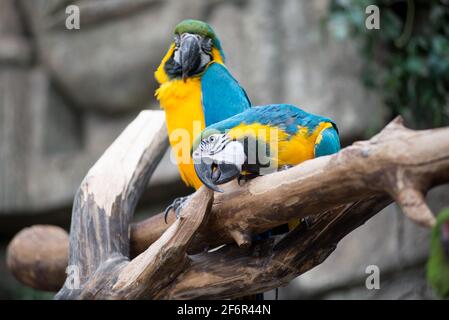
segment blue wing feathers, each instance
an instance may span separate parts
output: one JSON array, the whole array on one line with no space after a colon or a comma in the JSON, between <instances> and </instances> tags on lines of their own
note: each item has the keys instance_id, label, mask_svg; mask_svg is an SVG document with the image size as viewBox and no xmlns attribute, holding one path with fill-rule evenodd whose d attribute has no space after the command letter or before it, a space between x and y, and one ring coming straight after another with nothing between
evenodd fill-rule
<instances>
[{"instance_id":1,"label":"blue wing feathers","mask_svg":"<svg viewBox=\"0 0 449 320\"><path fill-rule=\"evenodd\" d=\"M333 128L327 128L323 130L320 134L321 134L322 138L319 143L315 145L315 157L318 157L332 154L338 152L340 149L340 143L338 133L336 129L337 128L331 127Z\"/></svg>"},{"instance_id":2,"label":"blue wing feathers","mask_svg":"<svg viewBox=\"0 0 449 320\"><path fill-rule=\"evenodd\" d=\"M338 138L338 130L335 124L331 119L324 117L308 113L296 106L284 104L273 104L271 105L259 106L251 108L240 113L210 127L223 132L228 129L230 129L242 123L250 124L253 123L259 123L281 128L289 134L293 135L298 131L299 127L307 127L311 133L320 122L328 122L332 123Z\"/></svg>"},{"instance_id":3,"label":"blue wing feathers","mask_svg":"<svg viewBox=\"0 0 449 320\"><path fill-rule=\"evenodd\" d=\"M253 107L222 121L209 126L208 129L212 129L221 132L231 129L243 123L247 124L258 123L281 128L286 132L292 136L300 129L297 127L307 127L311 134L319 124L323 122L331 123L332 127L324 129L320 132L321 136L320 143L315 144L315 157L327 155L335 153L340 150L340 143L338 129L335 123L329 118L308 113L296 106L284 104L278 105L269 105Z\"/></svg>"},{"instance_id":4,"label":"blue wing feathers","mask_svg":"<svg viewBox=\"0 0 449 320\"><path fill-rule=\"evenodd\" d=\"M251 107L251 103L245 91L232 76L224 65L217 63L212 63L207 69L201 79L202 93L202 103L206 127L210 125L226 119L242 112Z\"/></svg>"}]
</instances>

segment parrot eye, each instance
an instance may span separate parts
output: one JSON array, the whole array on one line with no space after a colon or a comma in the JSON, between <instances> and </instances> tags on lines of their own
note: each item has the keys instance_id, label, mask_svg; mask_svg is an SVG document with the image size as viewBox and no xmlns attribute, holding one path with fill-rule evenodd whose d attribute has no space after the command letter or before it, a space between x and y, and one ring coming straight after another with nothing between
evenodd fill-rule
<instances>
[{"instance_id":1,"label":"parrot eye","mask_svg":"<svg viewBox=\"0 0 449 320\"><path fill-rule=\"evenodd\" d=\"M215 137L213 136L212 135L209 139L210 142L214 142L215 141Z\"/></svg>"},{"instance_id":2,"label":"parrot eye","mask_svg":"<svg viewBox=\"0 0 449 320\"><path fill-rule=\"evenodd\" d=\"M211 52L212 48L212 39L208 38L205 38L202 43L202 48L204 52L209 53Z\"/></svg>"}]
</instances>

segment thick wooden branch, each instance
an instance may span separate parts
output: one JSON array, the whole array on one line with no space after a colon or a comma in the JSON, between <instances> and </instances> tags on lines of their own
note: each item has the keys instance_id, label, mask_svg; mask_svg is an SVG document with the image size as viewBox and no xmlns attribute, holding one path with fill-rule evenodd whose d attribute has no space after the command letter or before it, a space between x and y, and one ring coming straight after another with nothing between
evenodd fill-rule
<instances>
[{"instance_id":1,"label":"thick wooden branch","mask_svg":"<svg viewBox=\"0 0 449 320\"><path fill-rule=\"evenodd\" d=\"M58 291L61 287L66 277L66 268L68 264L68 260L69 238L67 232L63 229L55 226L47 225L38 225L21 230L13 239L10 243L7 250L7 263L8 267L17 279L27 286L38 289L48 291Z\"/></svg>"},{"instance_id":2,"label":"thick wooden branch","mask_svg":"<svg viewBox=\"0 0 449 320\"><path fill-rule=\"evenodd\" d=\"M379 134L368 141L358 142L334 155L307 161L291 169L254 179L242 186L232 182L224 186L225 194L216 194L207 223L193 234L188 248L192 262L167 286L159 290L153 297L162 298L222 298L258 292L279 286L321 262L333 250L340 239L391 202L391 197L397 201L407 216L420 224L430 226L435 222L433 216L423 200L426 192L432 187L449 181L449 128L419 131L407 130L397 118ZM166 229L160 215L131 227L131 251L137 254L156 241ZM285 223L292 218L315 216L313 227L307 230L299 229L284 237L272 238L261 243L250 244L251 236ZM7 261L17 261L12 267L22 266L18 254L28 248L17 245L25 242L12 241ZM229 244L216 252L204 252L204 248L211 248L223 244ZM47 241L51 242L52 233L48 233ZM171 274L169 267L164 274ZM235 242L243 247L235 246Z\"/></svg>"},{"instance_id":3,"label":"thick wooden branch","mask_svg":"<svg viewBox=\"0 0 449 320\"><path fill-rule=\"evenodd\" d=\"M203 186L191 199L191 200L182 211L180 218L155 242L145 251L134 259L119 273L118 278L112 289L118 292L119 296L123 298L136 298L153 297L166 286L175 279L178 274L186 268L189 262L186 252L189 245L195 233L207 219L205 214L209 213L213 200L213 192ZM135 285L143 282L144 285L138 286ZM183 214L188 213L189 217ZM135 290L136 286L140 290Z\"/></svg>"},{"instance_id":4,"label":"thick wooden branch","mask_svg":"<svg viewBox=\"0 0 449 320\"><path fill-rule=\"evenodd\" d=\"M236 244L228 245L217 251L210 253L203 253L195 255L192 264L181 274L164 290L160 291L156 298L161 299L216 299L235 298L241 296L243 291L246 295L270 290L287 284L293 279L324 261L334 250L341 239L385 207L392 201L388 196L374 196L369 198L333 209L315 216L312 225L308 228L303 224L293 231L286 235L261 241L248 248L239 248Z\"/></svg>"},{"instance_id":5,"label":"thick wooden branch","mask_svg":"<svg viewBox=\"0 0 449 320\"><path fill-rule=\"evenodd\" d=\"M66 286L57 294L59 299L72 298L83 299L139 299L152 298L175 279L177 275L187 268L189 261L186 252L188 245L198 228L207 220L206 215L210 210L213 199L213 192L205 188L201 188L182 211L180 219L170 226L164 234L140 255L130 261L121 255L113 255L107 260L100 264L99 268L92 274L80 290L69 290Z\"/></svg>"},{"instance_id":6,"label":"thick wooden branch","mask_svg":"<svg viewBox=\"0 0 449 320\"><path fill-rule=\"evenodd\" d=\"M91 295L96 296L101 289L109 284L111 280L106 278L116 271L120 264L129 257L129 226L138 200L168 145L165 127L165 118L162 111L143 111L114 142L86 175L75 197L73 209L69 248L69 266L76 270L77 284L66 283L56 296L61 299L82 297ZM91 291L92 283L96 284L96 288ZM68 276L67 281L74 280Z\"/></svg>"}]
</instances>

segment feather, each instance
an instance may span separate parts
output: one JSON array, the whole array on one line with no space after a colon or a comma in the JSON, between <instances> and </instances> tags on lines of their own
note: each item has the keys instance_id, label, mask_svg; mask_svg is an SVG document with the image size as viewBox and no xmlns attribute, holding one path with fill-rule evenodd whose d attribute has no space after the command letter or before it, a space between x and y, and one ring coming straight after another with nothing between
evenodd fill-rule
<instances>
[{"instance_id":1,"label":"feather","mask_svg":"<svg viewBox=\"0 0 449 320\"><path fill-rule=\"evenodd\" d=\"M330 127L325 129L321 131L317 138L315 146L315 157L318 157L332 154L338 152L340 149L340 143L339 139L338 134L334 127Z\"/></svg>"},{"instance_id":2,"label":"feather","mask_svg":"<svg viewBox=\"0 0 449 320\"><path fill-rule=\"evenodd\" d=\"M229 72L225 66L219 63L211 63L201 78L202 98L202 104L206 126L213 124L238 114L251 107L250 101L245 91L233 77Z\"/></svg>"}]
</instances>

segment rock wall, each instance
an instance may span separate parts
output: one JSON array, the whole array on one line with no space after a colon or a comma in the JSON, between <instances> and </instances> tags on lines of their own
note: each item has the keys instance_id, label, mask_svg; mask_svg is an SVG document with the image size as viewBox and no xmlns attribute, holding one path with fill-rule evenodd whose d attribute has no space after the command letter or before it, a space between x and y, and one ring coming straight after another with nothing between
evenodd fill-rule
<instances>
[{"instance_id":1,"label":"rock wall","mask_svg":"<svg viewBox=\"0 0 449 320\"><path fill-rule=\"evenodd\" d=\"M1 104L3 135L0 167L1 179L0 215L18 212L36 213L68 205L81 178L88 168L138 111L144 108L157 107L153 95L156 85L153 74L171 40L172 27L182 19L189 17L207 20L213 25L221 38L228 58L229 67L245 88L255 104L278 102L294 103L314 112L332 117L339 123L344 140L360 136L369 128L382 122L382 107L374 94L364 90L358 82L359 61L353 44L337 43L327 38L326 31L320 28L320 20L326 15L327 1L191 1L158 1L154 0L77 2L81 11L81 30L66 30L65 25L67 1L59 0L12 1L6 0L2 2L1 43L0 86L3 98ZM160 178L176 180L177 176L172 166L167 165L168 174Z\"/></svg>"},{"instance_id":2,"label":"rock wall","mask_svg":"<svg viewBox=\"0 0 449 320\"><path fill-rule=\"evenodd\" d=\"M364 89L359 79L360 63L355 42L335 42L321 23L326 14L328 1L266 0L132 0L85 1L47 0L1 0L0 8L0 235L32 223L47 222L62 216L68 221L74 192L88 169L140 109L158 107L153 95L156 85L153 73L171 42L173 28L181 19L194 18L209 21L221 38L230 70L246 89L254 104L281 102L297 104L307 110L334 118L339 125L343 140L349 142L384 124L386 112L377 95ZM428 231L418 231L400 216L392 207L346 238L333 255L321 266L306 274L280 293L285 297L314 297L331 298L352 296L337 290L351 285L357 287L364 275L363 269L366 264L377 263L387 270L392 279L405 276L399 271L406 266L417 267L418 272L407 274L409 286L422 285L422 265L426 252ZM168 188L183 191L175 167L166 156L157 171L147 201L159 206L167 205L161 196ZM81 30L65 29L65 9L68 4L78 4L81 11ZM400 294L393 293L383 297L400 298Z\"/></svg>"}]
</instances>

